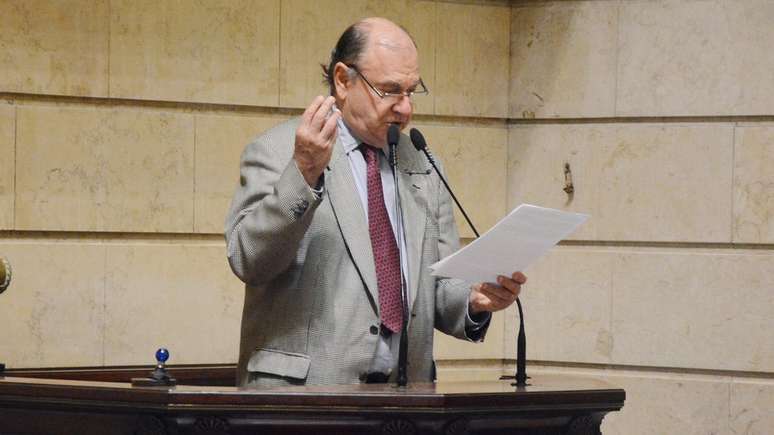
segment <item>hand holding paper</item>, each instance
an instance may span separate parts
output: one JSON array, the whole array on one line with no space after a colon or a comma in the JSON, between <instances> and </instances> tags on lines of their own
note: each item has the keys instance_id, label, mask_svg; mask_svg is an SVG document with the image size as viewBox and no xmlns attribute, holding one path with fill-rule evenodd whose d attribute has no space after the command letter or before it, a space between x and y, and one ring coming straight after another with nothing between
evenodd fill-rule
<instances>
[{"instance_id":1,"label":"hand holding paper","mask_svg":"<svg viewBox=\"0 0 774 435\"><path fill-rule=\"evenodd\" d=\"M509 276L499 276L496 283L487 282L483 282L473 285L469 301L469 310L472 315L476 315L481 312L485 311L492 312L499 311L508 307L518 298L521 290L521 286L527 281L527 277L521 272L516 272Z\"/></svg>"}]
</instances>

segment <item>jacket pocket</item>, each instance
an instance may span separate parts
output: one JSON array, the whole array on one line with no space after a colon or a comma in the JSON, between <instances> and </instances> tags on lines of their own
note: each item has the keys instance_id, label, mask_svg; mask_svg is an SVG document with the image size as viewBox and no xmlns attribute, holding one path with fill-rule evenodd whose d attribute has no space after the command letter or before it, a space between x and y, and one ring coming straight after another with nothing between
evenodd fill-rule
<instances>
[{"instance_id":1,"label":"jacket pocket","mask_svg":"<svg viewBox=\"0 0 774 435\"><path fill-rule=\"evenodd\" d=\"M310 367L311 361L309 355L287 352L275 349L269 349L261 348L255 350L250 357L247 366L247 371L251 373L265 373L290 378L302 380L306 379Z\"/></svg>"}]
</instances>

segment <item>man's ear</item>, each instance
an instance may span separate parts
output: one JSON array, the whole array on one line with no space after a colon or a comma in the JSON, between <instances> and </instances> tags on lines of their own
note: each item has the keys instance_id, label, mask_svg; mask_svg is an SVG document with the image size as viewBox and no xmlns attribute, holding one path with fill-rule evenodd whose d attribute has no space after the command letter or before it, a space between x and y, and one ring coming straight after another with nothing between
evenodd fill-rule
<instances>
[{"instance_id":1,"label":"man's ear","mask_svg":"<svg viewBox=\"0 0 774 435\"><path fill-rule=\"evenodd\" d=\"M346 65L341 62L336 62L338 63L334 66L333 77L334 84L336 91L336 95L342 99L346 99L348 89L351 83L351 79L349 73L349 69Z\"/></svg>"}]
</instances>

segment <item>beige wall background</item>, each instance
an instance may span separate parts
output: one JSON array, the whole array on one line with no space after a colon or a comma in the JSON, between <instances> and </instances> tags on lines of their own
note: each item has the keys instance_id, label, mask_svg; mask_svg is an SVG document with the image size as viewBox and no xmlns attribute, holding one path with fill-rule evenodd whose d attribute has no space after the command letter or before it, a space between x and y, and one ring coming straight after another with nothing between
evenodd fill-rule
<instances>
[{"instance_id":1,"label":"beige wall background","mask_svg":"<svg viewBox=\"0 0 774 435\"><path fill-rule=\"evenodd\" d=\"M628 391L625 409L604 419L605 434L768 434L774 431L774 146L774 2L767 0L418 1L191 0L183 1L65 0L0 0L0 251L14 266L14 283L0 298L0 316L7 332L0 335L0 359L10 367L150 364L156 347L169 346L175 364L235 362L243 287L226 266L221 228L238 172L239 153L251 137L298 112L322 89L319 68L345 26L363 16L384 15L407 26L419 44L422 73L432 95L417 104L416 123L447 167L453 185L479 228L486 229L521 201L592 214L592 220L531 269L524 294L531 374L562 373L605 378ZM516 313L510 310L496 315L486 343L474 346L440 337L436 348L441 378L491 378L514 368ZM570 163L576 190L572 198L564 193L563 164Z\"/></svg>"}]
</instances>

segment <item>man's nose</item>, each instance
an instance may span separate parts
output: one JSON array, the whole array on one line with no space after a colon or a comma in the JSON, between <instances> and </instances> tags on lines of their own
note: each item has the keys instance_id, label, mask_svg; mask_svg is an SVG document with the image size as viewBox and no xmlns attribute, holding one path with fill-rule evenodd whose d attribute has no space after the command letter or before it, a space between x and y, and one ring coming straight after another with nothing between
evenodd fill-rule
<instances>
[{"instance_id":1,"label":"man's nose","mask_svg":"<svg viewBox=\"0 0 774 435\"><path fill-rule=\"evenodd\" d=\"M412 104L410 97L404 95L400 97L400 100L393 105L393 110L397 113L403 116L409 116L412 112L413 109Z\"/></svg>"}]
</instances>

